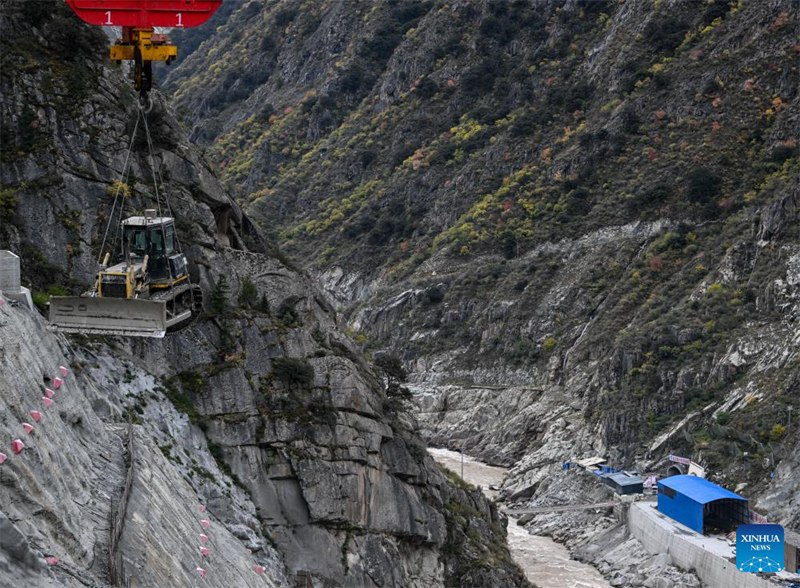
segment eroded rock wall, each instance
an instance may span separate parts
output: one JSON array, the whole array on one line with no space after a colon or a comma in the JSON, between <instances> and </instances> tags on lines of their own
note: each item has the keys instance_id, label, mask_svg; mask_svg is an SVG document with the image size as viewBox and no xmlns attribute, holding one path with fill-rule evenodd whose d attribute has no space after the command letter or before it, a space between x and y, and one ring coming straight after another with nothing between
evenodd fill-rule
<instances>
[{"instance_id":1,"label":"eroded rock wall","mask_svg":"<svg viewBox=\"0 0 800 588\"><path fill-rule=\"evenodd\" d=\"M63 340L46 330L44 321L37 313L7 304L0 307L0 354L3 364L0 386L0 450L8 456L0 468L3 539L0 549L0 586L62 586L108 585L111 565L111 521L119 511L131 459L126 444L129 426L123 417L134 395L147 393L153 405L160 404L159 419L153 415L143 424L133 425L131 488L118 551L124 563L116 567L137 587L194 586L198 566L208 569L206 583L215 586L280 586L287 585L279 555L267 545L252 543L255 554L249 554L234 525L223 524L217 514L234 515L242 522L255 523L240 495L235 506L214 499L230 492L222 481L201 488L188 482L183 471L168 458L159 437L174 441L185 418L162 396L152 391L152 378L134 367L122 369L118 360L87 364L83 350L76 356ZM183 457L219 472L202 436L193 445L187 443ZM52 387L60 365L73 370L56 392L51 406L44 408L45 387ZM27 446L17 455L12 451L11 441L19 439ZM28 436L21 425L26 422L34 425L34 431ZM199 521L210 518L213 527L205 531ZM260 564L267 568L263 578L253 569ZM38 424L28 412L39 411L42 415ZM211 538L206 546L198 536L203 532ZM212 550L207 558L200 553L201 545ZM56 565L47 564L45 557L59 558ZM174 434L158 433L171 426ZM205 513L197 511L200 504L208 506Z\"/></svg>"},{"instance_id":2,"label":"eroded rock wall","mask_svg":"<svg viewBox=\"0 0 800 588\"><path fill-rule=\"evenodd\" d=\"M3 155L3 202L0 245L21 255L23 278L41 305L49 292L82 292L92 280L114 193L123 190L126 215L154 205L151 163L161 172L161 193L167 193L194 280L206 291L207 312L189 328L160 341L52 337L36 314L27 315L27 333L5 330L8 369L41 369L26 382L26 395L41 396L42 376L61 362L71 367L83 391L81 411L52 433L53 453L30 450L31 460L43 456L17 494L22 497L60 474L52 459L87 436L86 445L67 466L57 499L66 502L76 496L90 504L81 513L72 505L57 519L34 504L8 515L23 537L8 548L11 573L52 576L54 583L71 581L42 568L40 554L61 550L65 565L99 584L109 576L100 565L109 517L104 497L119 493L124 477L119 423L131 419L136 430L135 477L120 550L124 571L143 586L189 586L199 554L197 501L207 506L212 526L207 580L221 586L264 581L250 569L257 562L275 586L305 576L325 586L526 586L526 580L509 560L502 517L478 492L449 481L432 462L404 409L386 398L383 385L356 346L340 331L334 311L310 280L261 237L222 188L201 154L187 143L183 129L157 92L148 119L156 151L151 162L140 127L132 143L131 172L123 187L118 184L138 112L126 79L103 61L105 39L78 22L63 3L10 2L0 15L3 36L2 107ZM8 435L16 427L26 406L8 379L0 389ZM76 537L38 536L36 529L52 522ZM239 298L247 279L259 294L254 302ZM38 338L52 351L29 361ZM0 476L15 476L21 466L6 463ZM32 557L21 546L24 538L32 547ZM5 305L4 313L24 313ZM213 291L219 304L208 304Z\"/></svg>"}]
</instances>

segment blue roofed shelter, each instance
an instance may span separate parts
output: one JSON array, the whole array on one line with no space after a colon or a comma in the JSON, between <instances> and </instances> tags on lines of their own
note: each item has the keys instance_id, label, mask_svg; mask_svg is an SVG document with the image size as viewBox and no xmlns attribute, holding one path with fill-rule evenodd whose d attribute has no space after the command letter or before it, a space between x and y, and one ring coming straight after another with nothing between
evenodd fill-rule
<instances>
[{"instance_id":1,"label":"blue roofed shelter","mask_svg":"<svg viewBox=\"0 0 800 588\"><path fill-rule=\"evenodd\" d=\"M699 477L688 475L678 475L658 481L658 510L669 517L701 534L704 530L714 527L723 532L735 529L738 525L749 523L749 507L746 499L730 491Z\"/></svg>"}]
</instances>

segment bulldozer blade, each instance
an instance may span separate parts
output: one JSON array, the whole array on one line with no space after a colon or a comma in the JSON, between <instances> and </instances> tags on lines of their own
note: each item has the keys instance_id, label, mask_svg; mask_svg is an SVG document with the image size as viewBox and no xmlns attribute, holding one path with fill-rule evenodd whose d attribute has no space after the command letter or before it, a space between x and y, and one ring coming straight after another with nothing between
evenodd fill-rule
<instances>
[{"instance_id":1,"label":"bulldozer blade","mask_svg":"<svg viewBox=\"0 0 800 588\"><path fill-rule=\"evenodd\" d=\"M49 320L51 329L59 332L76 333L95 335L116 335L160 338L164 337L167 328L166 303L162 301L93 297L64 297L52 296L50 300Z\"/></svg>"}]
</instances>

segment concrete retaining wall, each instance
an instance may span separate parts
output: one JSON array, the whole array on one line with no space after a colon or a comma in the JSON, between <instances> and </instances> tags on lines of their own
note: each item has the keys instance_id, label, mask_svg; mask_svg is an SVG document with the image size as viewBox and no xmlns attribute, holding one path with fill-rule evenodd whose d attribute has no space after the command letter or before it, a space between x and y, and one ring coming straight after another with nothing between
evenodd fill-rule
<instances>
[{"instance_id":1,"label":"concrete retaining wall","mask_svg":"<svg viewBox=\"0 0 800 588\"><path fill-rule=\"evenodd\" d=\"M702 548L664 526L653 516L642 509L652 508L652 503L637 503L628 510L628 527L632 535L640 541L649 552L654 554L667 553L671 556L674 564L685 570L694 572L701 580L712 588L775 588L775 585L753 574L738 571L733 563Z\"/></svg>"},{"instance_id":2,"label":"concrete retaining wall","mask_svg":"<svg viewBox=\"0 0 800 588\"><path fill-rule=\"evenodd\" d=\"M20 292L20 258L11 252L6 250L0 250L0 290L4 291L10 294L16 294Z\"/></svg>"}]
</instances>

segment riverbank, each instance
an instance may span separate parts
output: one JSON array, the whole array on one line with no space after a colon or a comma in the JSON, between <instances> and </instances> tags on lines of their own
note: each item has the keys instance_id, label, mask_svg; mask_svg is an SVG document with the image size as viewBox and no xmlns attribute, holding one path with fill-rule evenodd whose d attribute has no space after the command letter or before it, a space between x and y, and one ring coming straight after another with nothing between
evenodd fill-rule
<instances>
[{"instance_id":1,"label":"riverbank","mask_svg":"<svg viewBox=\"0 0 800 588\"><path fill-rule=\"evenodd\" d=\"M532 535L523 527L517 525L517 519L509 517L507 526L509 547L512 557L524 572L528 580L540 588L610 588L611 586L594 567L572 559L568 550L548 537ZM507 468L487 465L473 458L451 450L431 448L429 451L437 463L460 475L467 482L480 487L489 498L494 499L499 493L491 487L500 487L507 472ZM463 457L463 475L461 474Z\"/></svg>"}]
</instances>

